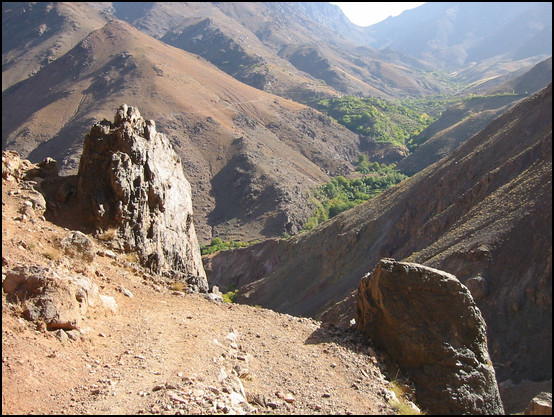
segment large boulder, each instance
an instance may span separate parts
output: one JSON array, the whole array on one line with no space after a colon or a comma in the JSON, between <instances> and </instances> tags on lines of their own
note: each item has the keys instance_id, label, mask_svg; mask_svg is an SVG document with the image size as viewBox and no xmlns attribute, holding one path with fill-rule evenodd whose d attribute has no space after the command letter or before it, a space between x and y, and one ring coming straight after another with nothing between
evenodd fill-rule
<instances>
[{"instance_id":1,"label":"large boulder","mask_svg":"<svg viewBox=\"0 0 554 417\"><path fill-rule=\"evenodd\" d=\"M70 275L60 270L56 271L51 268L37 265L18 265L6 272L6 277L3 283L3 289L10 301L21 303L23 314L28 320L35 322L44 322L49 330L60 329L78 329L81 325L82 317L87 311L89 306L93 307L99 303L98 287L87 277L80 275Z\"/></svg>"},{"instance_id":2,"label":"large boulder","mask_svg":"<svg viewBox=\"0 0 554 417\"><path fill-rule=\"evenodd\" d=\"M454 275L418 264L382 259L372 272L364 277L359 284L356 318L357 328L364 331L377 345L385 349L400 366L407 371L415 384L418 404L430 414L503 414L503 409L493 367L487 350L486 325L468 289Z\"/></svg>"},{"instance_id":3,"label":"large boulder","mask_svg":"<svg viewBox=\"0 0 554 417\"><path fill-rule=\"evenodd\" d=\"M113 123L105 120L95 123L85 138L78 173L78 197L85 216L97 232L115 229L122 247L127 251L134 251L139 255L141 264L158 273L173 271L206 281L201 287L207 288L206 275L202 265L200 250L193 222L191 187L184 175L180 159L174 151L168 139L162 134L157 132L154 121L143 119L135 107L123 105L117 110Z\"/></svg>"}]
</instances>

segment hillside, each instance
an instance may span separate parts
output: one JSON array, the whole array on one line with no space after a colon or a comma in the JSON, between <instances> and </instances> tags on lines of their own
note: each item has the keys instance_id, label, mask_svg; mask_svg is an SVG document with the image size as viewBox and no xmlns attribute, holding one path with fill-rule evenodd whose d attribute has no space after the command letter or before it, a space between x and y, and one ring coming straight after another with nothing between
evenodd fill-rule
<instances>
[{"instance_id":1,"label":"hillside","mask_svg":"<svg viewBox=\"0 0 554 417\"><path fill-rule=\"evenodd\" d=\"M476 301L488 324L491 352L499 381L528 379L539 380L551 378L551 352L539 342L527 343L537 337L549 339L551 328L551 297L545 296L551 292L551 226L552 183L551 140L552 95L550 86L501 115L452 154L366 203L341 214L309 232L283 242L262 256L262 245L238 250L226 260L225 253L207 258L204 263L210 280L217 284L218 270L238 280L244 275L232 266L250 258L258 275L252 274L240 284L239 301L250 304L259 304L282 312L317 317L356 289L358 281L383 257L414 261L454 273L464 284L469 278L482 277L488 285L487 296ZM342 306L343 321L353 317L353 300ZM507 325L517 331L507 331Z\"/></svg>"},{"instance_id":2,"label":"hillside","mask_svg":"<svg viewBox=\"0 0 554 417\"><path fill-rule=\"evenodd\" d=\"M310 213L304 202L308 189L329 180L329 175L337 175L354 170L349 162L357 158L359 137L311 108L269 94L239 82L198 57L169 46L142 33L122 21L115 20L90 35L69 52L32 77L3 92L3 149L15 149L36 163L49 155L59 161L63 173L75 173L83 137L93 122L112 116L121 104L137 104L142 114L156 121L159 130L167 134L183 162L185 172L193 187L197 229L202 242L219 235L244 241L295 232Z\"/></svg>"},{"instance_id":3,"label":"hillside","mask_svg":"<svg viewBox=\"0 0 554 417\"><path fill-rule=\"evenodd\" d=\"M46 2L25 3L18 2L3 2L2 7L2 91L15 84L35 74L41 69L65 54L93 31L105 25L109 19L103 12L92 9L83 2L50 3Z\"/></svg>"},{"instance_id":4,"label":"hillside","mask_svg":"<svg viewBox=\"0 0 554 417\"><path fill-rule=\"evenodd\" d=\"M449 91L449 87L430 74L431 68L418 60L398 54L386 54L370 47L359 38L360 29L348 21L337 6L322 2L306 3L277 2L153 3L143 6L133 6L126 3L102 3L97 6L132 24L142 31L167 43L202 56L232 76L252 86L304 103L310 99L340 93L370 95L386 98L423 95Z\"/></svg>"},{"instance_id":5,"label":"hillside","mask_svg":"<svg viewBox=\"0 0 554 417\"><path fill-rule=\"evenodd\" d=\"M277 313L265 309L211 301L198 294L186 294L175 289L167 278L151 274L133 261L132 254L114 253L106 239L94 239L94 255L92 261L79 252L67 255L60 243L68 234L68 230L44 219L44 207L37 203L37 181L15 180L4 167L15 165L3 157L2 202L2 278L20 265L36 268L54 268L57 274L90 281L99 288L101 294L114 299L116 307L90 306L82 312L82 326L77 330L47 330L44 322L23 319L24 304L6 298L7 292L2 291L2 414L273 414L394 414L395 410L388 402L392 388L379 369L386 366L381 355L368 356L369 345L356 333L322 326L321 322ZM28 171L22 169L17 176Z\"/></svg>"},{"instance_id":6,"label":"hillside","mask_svg":"<svg viewBox=\"0 0 554 417\"><path fill-rule=\"evenodd\" d=\"M447 108L438 119L413 140L418 146L415 151L398 163L398 169L406 174L411 175L422 170L433 163L450 154L459 146L483 128L495 118L510 108L523 98L540 90L552 82L552 57L539 63L528 71L489 90L485 88L488 83L483 83L473 91L483 90L482 94L463 99Z\"/></svg>"}]
</instances>

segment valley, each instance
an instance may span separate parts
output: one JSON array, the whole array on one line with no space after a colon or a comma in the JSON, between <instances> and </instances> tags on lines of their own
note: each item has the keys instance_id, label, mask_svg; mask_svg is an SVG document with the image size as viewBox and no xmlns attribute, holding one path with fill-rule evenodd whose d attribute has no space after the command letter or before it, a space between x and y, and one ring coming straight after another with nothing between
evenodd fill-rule
<instances>
[{"instance_id":1,"label":"valley","mask_svg":"<svg viewBox=\"0 0 554 417\"><path fill-rule=\"evenodd\" d=\"M486 323L489 352L506 413L521 412L536 393L551 390L552 186L552 16L550 3L510 3L499 9L498 4L428 3L367 28L354 25L332 3L125 3L121 2L35 3L3 3L2 150L20 155L14 171L7 153L3 157L3 279L22 265L37 265L86 276L118 300L119 313L93 309L85 319L87 329L77 341L57 340L65 335L19 317L23 307L3 293L3 373L12 381L3 392L3 405L12 413L172 413L397 414L391 393L399 371L394 359L354 329L359 282L384 258L413 263L451 273L469 290ZM194 276L206 275L210 290L216 285L226 302L208 300L167 277L187 263L178 259L165 276L157 263L179 245L159 234L181 227L168 224L176 191L189 187L192 203L185 227L195 226L182 251L197 257ZM171 185L181 172L170 173L161 155L171 154L132 143L131 151L112 149L96 159L113 158L105 174L87 173L88 183L114 184L114 191L84 191L85 144L95 133L100 142L152 141L162 135L190 186ZM28 387L48 396L25 404L14 399L26 373L50 374L39 351L24 344L37 343L49 352L46 363L65 356L79 371L59 389L38 379ZM66 231L84 231L102 253L114 251L114 257L96 256L90 265L59 250ZM25 201L37 192L46 200L32 220L25 216ZM146 167L125 172L128 162L147 158ZM183 362L169 346L186 346L188 358ZM117 203L111 194L126 200L147 196L147 202ZM136 352L131 341L144 338L144 352ZM66 376L68 367L58 362L53 369ZM131 288L137 298L126 297L121 287ZM56 163L56 175L40 171ZM112 225L104 213L120 213ZM418 402L412 387L405 399Z\"/></svg>"}]
</instances>

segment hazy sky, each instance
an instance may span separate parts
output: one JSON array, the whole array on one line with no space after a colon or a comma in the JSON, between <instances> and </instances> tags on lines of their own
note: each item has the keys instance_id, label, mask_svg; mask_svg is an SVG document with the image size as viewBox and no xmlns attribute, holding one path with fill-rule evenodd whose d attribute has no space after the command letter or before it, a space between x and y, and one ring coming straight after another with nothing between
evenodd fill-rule
<instances>
[{"instance_id":1,"label":"hazy sky","mask_svg":"<svg viewBox=\"0 0 554 417\"><path fill-rule=\"evenodd\" d=\"M332 4L339 6L348 19L353 23L360 26L369 26L384 20L390 16L396 16L405 10L417 7L425 3L423 2L332 2Z\"/></svg>"}]
</instances>

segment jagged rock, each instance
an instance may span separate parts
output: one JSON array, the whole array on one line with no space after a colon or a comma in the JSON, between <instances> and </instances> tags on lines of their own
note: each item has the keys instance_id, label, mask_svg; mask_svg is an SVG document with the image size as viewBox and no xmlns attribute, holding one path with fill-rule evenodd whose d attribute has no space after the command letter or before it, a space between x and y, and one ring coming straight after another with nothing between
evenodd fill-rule
<instances>
[{"instance_id":1,"label":"jagged rock","mask_svg":"<svg viewBox=\"0 0 554 417\"><path fill-rule=\"evenodd\" d=\"M503 409L493 367L488 354L485 323L468 289L451 274L417 264L382 259L372 272L361 280L358 292L356 319L358 329L362 330L378 345L384 348L398 364L408 372L415 384L418 405L431 414L503 414Z\"/></svg>"},{"instance_id":2,"label":"jagged rock","mask_svg":"<svg viewBox=\"0 0 554 417\"><path fill-rule=\"evenodd\" d=\"M155 272L174 271L198 277L202 284L196 283L197 287L208 288L193 221L191 187L184 175L180 159L165 136L157 132L154 121L143 119L136 108L123 105L117 110L113 124L106 120L94 124L85 138L78 173L78 196L85 215L96 230L107 230L115 227L123 247L128 251L135 251L139 254L141 264Z\"/></svg>"},{"instance_id":3,"label":"jagged rock","mask_svg":"<svg viewBox=\"0 0 554 417\"><path fill-rule=\"evenodd\" d=\"M536 396L532 399L524 413L526 415L552 415L552 393L545 392L541 392Z\"/></svg>"},{"instance_id":4,"label":"jagged rock","mask_svg":"<svg viewBox=\"0 0 554 417\"><path fill-rule=\"evenodd\" d=\"M77 256L81 257L89 262L93 260L95 256L95 250L93 242L83 233L79 231L71 231L61 240L60 245L64 249L65 253L71 256Z\"/></svg>"},{"instance_id":5,"label":"jagged rock","mask_svg":"<svg viewBox=\"0 0 554 417\"><path fill-rule=\"evenodd\" d=\"M49 330L58 329L76 329L80 327L82 314L86 313L89 305L94 306L98 297L98 287L87 278L83 276L74 277L66 276L50 268L36 265L18 265L7 272L6 277L3 283L3 288L11 301L20 301L23 307L23 313L26 318L34 322L45 322Z\"/></svg>"},{"instance_id":6,"label":"jagged rock","mask_svg":"<svg viewBox=\"0 0 554 417\"><path fill-rule=\"evenodd\" d=\"M26 171L32 168L33 164L29 161L21 158L20 154L16 151L10 150L2 151L2 178L3 178L9 181L14 181L19 182L23 177Z\"/></svg>"}]
</instances>

